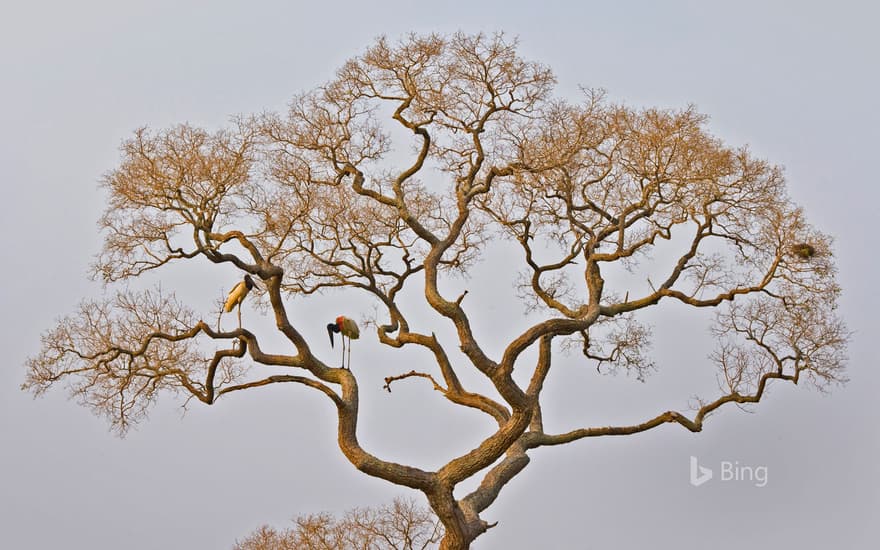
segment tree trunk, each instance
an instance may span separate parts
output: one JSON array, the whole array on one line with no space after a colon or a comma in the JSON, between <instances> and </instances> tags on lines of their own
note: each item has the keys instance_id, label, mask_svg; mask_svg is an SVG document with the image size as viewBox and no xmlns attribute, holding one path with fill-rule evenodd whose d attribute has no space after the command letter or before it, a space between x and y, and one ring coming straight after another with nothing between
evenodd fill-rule
<instances>
[{"instance_id":1,"label":"tree trunk","mask_svg":"<svg viewBox=\"0 0 880 550\"><path fill-rule=\"evenodd\" d=\"M466 518L459 505L454 498L451 491L440 490L436 492L427 494L429 504L443 525L445 533L440 545L440 550L466 550L470 548L470 543L476 538L477 534L473 533Z\"/></svg>"},{"instance_id":2,"label":"tree trunk","mask_svg":"<svg viewBox=\"0 0 880 550\"><path fill-rule=\"evenodd\" d=\"M460 537L458 534L447 531L439 546L439 550L468 550L470 547L470 542L465 539Z\"/></svg>"}]
</instances>

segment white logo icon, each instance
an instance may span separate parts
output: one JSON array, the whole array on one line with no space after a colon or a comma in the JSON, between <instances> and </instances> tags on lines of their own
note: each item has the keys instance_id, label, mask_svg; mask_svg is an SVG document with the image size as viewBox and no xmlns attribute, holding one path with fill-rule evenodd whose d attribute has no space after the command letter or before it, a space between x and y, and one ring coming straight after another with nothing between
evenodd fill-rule
<instances>
[{"instance_id":1,"label":"white logo icon","mask_svg":"<svg viewBox=\"0 0 880 550\"><path fill-rule=\"evenodd\" d=\"M693 486L697 487L712 479L713 473L711 469L705 467L699 466L697 457L694 456L690 456L690 482Z\"/></svg>"}]
</instances>

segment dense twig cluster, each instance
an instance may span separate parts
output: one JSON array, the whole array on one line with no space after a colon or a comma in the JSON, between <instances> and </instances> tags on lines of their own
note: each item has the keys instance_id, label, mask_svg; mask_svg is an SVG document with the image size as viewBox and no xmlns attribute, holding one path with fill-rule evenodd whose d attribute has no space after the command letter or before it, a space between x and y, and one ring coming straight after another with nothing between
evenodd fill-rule
<instances>
[{"instance_id":1,"label":"dense twig cluster","mask_svg":"<svg viewBox=\"0 0 880 550\"><path fill-rule=\"evenodd\" d=\"M411 500L396 498L392 504L371 508L356 508L337 518L328 513L313 514L294 518L294 527L280 530L264 525L240 541L236 541L235 550L425 550L437 548L443 532L442 527L436 517L427 510L417 505Z\"/></svg>"}]
</instances>

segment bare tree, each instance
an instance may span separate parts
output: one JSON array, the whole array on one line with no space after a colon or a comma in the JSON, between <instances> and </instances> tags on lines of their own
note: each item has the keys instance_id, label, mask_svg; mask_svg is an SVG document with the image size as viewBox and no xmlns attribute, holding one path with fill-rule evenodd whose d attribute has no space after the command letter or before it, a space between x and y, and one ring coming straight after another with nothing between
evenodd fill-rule
<instances>
[{"instance_id":1,"label":"bare tree","mask_svg":"<svg viewBox=\"0 0 880 550\"><path fill-rule=\"evenodd\" d=\"M230 128L213 133L184 124L156 132L141 130L123 144L121 164L104 178L110 203L101 221L107 237L94 269L106 282L124 281L172 263L202 257L216 264L230 264L256 280L277 328L290 344L289 353L264 353L260 334L245 327L220 331L204 321L212 312L196 312L166 291L122 292L109 300L88 302L44 336L41 353L29 360L26 388L39 393L63 379L75 395L122 430L141 417L162 390L211 404L221 395L287 382L323 393L337 410L339 448L359 471L423 492L446 530L441 548L461 550L492 526L479 515L494 502L502 488L529 463L529 450L599 436L636 434L671 422L697 433L710 413L727 403L758 403L770 382L807 380L820 389L842 381L848 333L835 311L838 294L830 238L812 227L786 193L782 170L740 148L730 148L706 131L706 118L694 110L635 109L610 103L600 92L589 91L575 104L552 96L554 76L546 66L519 58L515 43L499 35L408 36L397 44L382 39L343 66L331 82L294 98L287 112L238 119ZM386 363L386 388L403 379L425 380L451 403L491 417L498 430L434 471L388 461L363 448L358 439L358 382L356 372L330 366L318 358L285 308L285 296L355 288L374 298L382 316L374 334L383 345L426 349L434 362L403 372ZM669 409L635 424L550 431L543 424L541 393L555 354L572 345L603 372L623 369L642 377L655 367L647 352L650 330L636 314L664 301L696 308L716 308L714 331L719 343L711 359L718 368L721 393L688 414ZM449 278L471 270L489 242L503 238L521 248L523 261L518 295L543 318L512 338L499 355L486 351L467 314L480 298L443 292ZM454 329L454 343L409 324L418 295ZM647 285L627 288L607 277L618 265L644 275ZM459 499L452 493L460 482L481 474L480 486ZM480 393L465 385L463 373L487 379L493 391ZM243 357L274 371L243 368Z\"/></svg>"},{"instance_id":2,"label":"bare tree","mask_svg":"<svg viewBox=\"0 0 880 550\"><path fill-rule=\"evenodd\" d=\"M294 518L294 527L279 531L266 525L260 527L241 541L237 541L233 550L425 550L436 548L442 536L442 529L438 519L429 511L419 506L412 500L397 498L391 504L373 508L356 508L347 512L342 518L338 519L327 513L305 515Z\"/></svg>"}]
</instances>

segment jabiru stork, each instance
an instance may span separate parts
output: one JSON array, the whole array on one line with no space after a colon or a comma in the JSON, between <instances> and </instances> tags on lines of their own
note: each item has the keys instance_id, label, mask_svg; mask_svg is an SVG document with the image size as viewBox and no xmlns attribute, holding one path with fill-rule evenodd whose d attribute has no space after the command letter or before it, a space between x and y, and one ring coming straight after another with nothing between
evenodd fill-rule
<instances>
[{"instance_id":1,"label":"jabiru stork","mask_svg":"<svg viewBox=\"0 0 880 550\"><path fill-rule=\"evenodd\" d=\"M233 308L238 308L238 316L239 328L241 328L241 304L246 296L255 285L254 281L249 275L245 275L242 281L240 282L230 291L224 304L222 312L231 312ZM219 331L220 316L218 316L218 329Z\"/></svg>"},{"instance_id":2,"label":"jabiru stork","mask_svg":"<svg viewBox=\"0 0 880 550\"><path fill-rule=\"evenodd\" d=\"M343 316L338 316L334 322L327 325L327 329L331 344L331 348L334 347L334 333L341 333L343 346L342 351L342 368L345 369L345 361L346 349L345 342L346 336L349 340L348 347L348 367L350 370L350 353L351 339L359 339L359 329L357 325L353 320Z\"/></svg>"}]
</instances>

